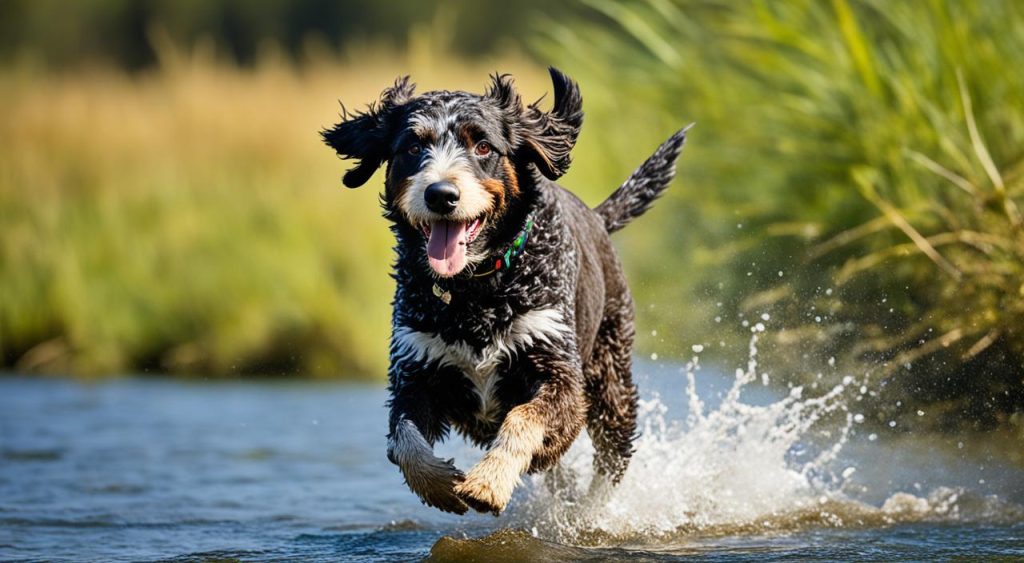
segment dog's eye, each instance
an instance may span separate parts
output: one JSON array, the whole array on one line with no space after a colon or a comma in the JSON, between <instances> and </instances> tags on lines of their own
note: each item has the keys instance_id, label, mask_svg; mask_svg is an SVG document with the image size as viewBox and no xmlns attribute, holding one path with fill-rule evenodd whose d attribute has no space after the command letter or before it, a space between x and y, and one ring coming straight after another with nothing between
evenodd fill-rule
<instances>
[{"instance_id":1,"label":"dog's eye","mask_svg":"<svg viewBox=\"0 0 1024 563\"><path fill-rule=\"evenodd\" d=\"M475 145L474 151L477 156L485 156L491 153L492 148L490 144L485 141L481 141Z\"/></svg>"},{"instance_id":2,"label":"dog's eye","mask_svg":"<svg viewBox=\"0 0 1024 563\"><path fill-rule=\"evenodd\" d=\"M422 149L421 145L418 143L413 143L407 147L407 153L411 155L419 155Z\"/></svg>"}]
</instances>

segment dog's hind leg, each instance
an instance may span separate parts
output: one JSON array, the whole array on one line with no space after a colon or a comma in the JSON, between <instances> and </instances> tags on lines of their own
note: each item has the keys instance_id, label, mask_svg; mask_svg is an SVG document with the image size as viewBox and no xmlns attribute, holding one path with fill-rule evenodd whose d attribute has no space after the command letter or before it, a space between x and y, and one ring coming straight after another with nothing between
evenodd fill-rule
<instances>
[{"instance_id":1,"label":"dog's hind leg","mask_svg":"<svg viewBox=\"0 0 1024 563\"><path fill-rule=\"evenodd\" d=\"M631 365L634 333L632 300L626 293L622 298L609 301L589 360L584 368L586 385L585 391L589 404L587 416L587 428L595 449L594 465L595 473L591 486L591 492L600 484L616 485L622 477L633 453L633 442L637 435L637 389L632 380Z\"/></svg>"}]
</instances>

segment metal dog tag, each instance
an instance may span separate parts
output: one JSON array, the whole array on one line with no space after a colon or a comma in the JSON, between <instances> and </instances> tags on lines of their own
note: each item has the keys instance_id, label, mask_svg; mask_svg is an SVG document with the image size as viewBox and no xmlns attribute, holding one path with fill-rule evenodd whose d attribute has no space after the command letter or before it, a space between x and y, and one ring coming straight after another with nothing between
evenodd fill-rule
<instances>
[{"instance_id":1,"label":"metal dog tag","mask_svg":"<svg viewBox=\"0 0 1024 563\"><path fill-rule=\"evenodd\" d=\"M446 304L450 304L451 300L451 292L443 290L435 283L433 286L433 294Z\"/></svg>"}]
</instances>

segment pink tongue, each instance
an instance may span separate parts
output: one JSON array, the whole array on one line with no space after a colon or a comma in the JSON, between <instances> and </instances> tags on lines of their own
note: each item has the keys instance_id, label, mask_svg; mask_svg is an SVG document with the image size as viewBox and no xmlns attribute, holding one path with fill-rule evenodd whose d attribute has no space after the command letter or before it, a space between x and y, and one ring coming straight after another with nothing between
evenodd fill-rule
<instances>
[{"instance_id":1,"label":"pink tongue","mask_svg":"<svg viewBox=\"0 0 1024 563\"><path fill-rule=\"evenodd\" d=\"M440 221L432 225L427 246L428 261L430 265L439 275L447 277L455 275L465 267L466 261L466 251L467 223Z\"/></svg>"}]
</instances>

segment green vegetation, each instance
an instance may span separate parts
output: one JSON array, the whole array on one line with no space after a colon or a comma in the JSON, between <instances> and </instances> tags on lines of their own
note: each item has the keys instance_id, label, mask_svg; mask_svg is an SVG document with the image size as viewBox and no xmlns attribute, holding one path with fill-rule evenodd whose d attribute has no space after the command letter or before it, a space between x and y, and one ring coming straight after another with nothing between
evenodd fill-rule
<instances>
[{"instance_id":1,"label":"green vegetation","mask_svg":"<svg viewBox=\"0 0 1024 563\"><path fill-rule=\"evenodd\" d=\"M660 319L652 325L697 339L719 339L704 322L721 303L723 324L737 327L739 318L771 313L776 357L788 359L790 367L821 366L830 355L841 361L832 376L867 370L884 383L883 412L899 397L937 404L950 424L964 415L1002 416L1024 406L1024 237L1020 220L1024 183L1024 77L1014 67L1024 54L1024 7L1015 2L962 3L951 0L904 3L874 1L792 2L647 1L625 5L603 0L585 1L595 23L585 27L571 23L550 31L542 50L593 83L617 85L583 90L607 97L597 103L601 125L646 107L652 122L697 120L681 170L683 187L658 214L663 227L657 240L628 241L652 261L644 280L655 285L689 289L685 302L700 303L695 315ZM615 138L601 150L630 153L640 138L654 142L663 132L633 118L618 121ZM700 271L680 281L692 268L663 266L671 255Z\"/></svg>"},{"instance_id":2,"label":"green vegetation","mask_svg":"<svg viewBox=\"0 0 1024 563\"><path fill-rule=\"evenodd\" d=\"M382 378L386 365L391 283L388 277L391 237L377 201L379 178L362 190L345 190L339 180L345 168L320 141L318 129L338 119L338 97L354 107L374 100L400 69L415 68L422 87L481 88L494 64L457 63L364 48L343 59L312 59L300 68L271 56L245 71L199 50L186 54L164 46L159 70L134 76L113 69L51 74L16 68L0 72L0 355L15 370L102 375L142 370L207 375L270 374ZM535 67L507 56L500 65L518 73L536 96L544 90Z\"/></svg>"},{"instance_id":3,"label":"green vegetation","mask_svg":"<svg viewBox=\"0 0 1024 563\"><path fill-rule=\"evenodd\" d=\"M491 71L514 72L527 100L549 89L538 61L562 67L581 82L588 118L564 184L596 205L672 131L695 120L677 184L639 225L616 235L639 303L640 352L682 358L695 343L722 357L745 356L749 326L769 314L768 362L798 383L868 372L882 392L873 399L884 421L913 410L890 411L897 400L929 405L929 419L956 425L963 417L990 424L1024 409L1024 209L1024 77L1015 67L1024 56L1024 5L1014 2L840 0L738 3L722 0L583 0L552 15L531 2L496 37L484 33L505 8L456 2L439 12L417 7L378 31L372 11L328 10L325 3L224 3L204 12L191 3L147 3L97 0L76 4L73 30L33 33L54 3L7 2L7 31L0 36L0 246L0 359L14 369L99 374L147 370L218 375L254 373L383 377L388 323L390 234L376 211L376 189L342 190L338 180L344 168L317 140L316 130L336 119L338 97L352 107L370 102L396 75L410 73L421 87L480 90ZM129 40L146 44L139 58L124 59ZM99 37L78 51L61 38ZM514 54L528 48L538 55L531 61ZM364 42L362 32L390 46Z\"/></svg>"},{"instance_id":4,"label":"green vegetation","mask_svg":"<svg viewBox=\"0 0 1024 563\"><path fill-rule=\"evenodd\" d=\"M155 34L165 35L179 45L214 44L244 66L255 65L268 50L279 50L296 59L314 52L345 50L356 44L369 42L386 43L394 49L423 48L409 30L431 28L434 43L448 47L453 54L461 56L502 53L518 43L542 8L544 17L557 18L562 9L561 4L534 0L511 2L481 2L474 0L447 0L442 3L402 0L371 2L361 0L80 0L5 0L0 3L0 62L20 60L53 68L74 68L86 61L111 63L133 70L153 68L160 62L160 46L152 40Z\"/></svg>"}]
</instances>

